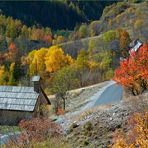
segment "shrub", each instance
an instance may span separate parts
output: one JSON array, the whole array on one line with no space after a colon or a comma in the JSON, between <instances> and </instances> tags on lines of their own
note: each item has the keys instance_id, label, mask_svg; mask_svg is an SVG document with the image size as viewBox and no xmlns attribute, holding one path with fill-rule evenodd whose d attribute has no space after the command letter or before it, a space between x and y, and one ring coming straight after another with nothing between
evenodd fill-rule
<instances>
[{"instance_id":1,"label":"shrub","mask_svg":"<svg viewBox=\"0 0 148 148\"><path fill-rule=\"evenodd\" d=\"M49 118L34 118L30 120L22 120L19 124L20 128L25 130L23 131L19 137L18 137L16 141L11 141L10 143L14 145L14 146L23 147L25 146L26 147L30 145L35 142L42 142L52 137L56 137L56 138L61 136L62 134L62 128L57 124L56 124L48 119Z\"/></svg>"},{"instance_id":2,"label":"shrub","mask_svg":"<svg viewBox=\"0 0 148 148\"><path fill-rule=\"evenodd\" d=\"M121 147L128 148L136 147L147 148L148 146L147 140L148 138L148 127L147 123L148 119L148 113L146 110L146 112L142 114L143 113L136 113L129 118L128 123L128 127L129 129L127 133L125 134L121 129L119 132L119 130L115 132L113 140L113 144L112 148L123 148Z\"/></svg>"},{"instance_id":3,"label":"shrub","mask_svg":"<svg viewBox=\"0 0 148 148\"><path fill-rule=\"evenodd\" d=\"M109 42L115 39L116 37L116 31L112 30L109 31L103 34L103 39L105 42Z\"/></svg>"},{"instance_id":4,"label":"shrub","mask_svg":"<svg viewBox=\"0 0 148 148\"><path fill-rule=\"evenodd\" d=\"M90 121L86 122L86 124L84 125L84 129L88 130L89 132L92 128L92 124L91 121Z\"/></svg>"}]
</instances>

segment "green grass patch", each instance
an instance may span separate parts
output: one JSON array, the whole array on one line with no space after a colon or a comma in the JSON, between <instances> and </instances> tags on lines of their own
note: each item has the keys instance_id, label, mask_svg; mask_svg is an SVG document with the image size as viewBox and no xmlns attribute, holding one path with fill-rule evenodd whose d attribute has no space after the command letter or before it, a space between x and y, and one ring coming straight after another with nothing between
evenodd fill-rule
<instances>
[{"instance_id":1,"label":"green grass patch","mask_svg":"<svg viewBox=\"0 0 148 148\"><path fill-rule=\"evenodd\" d=\"M6 126L0 125L0 134L4 134L18 132L22 130L17 126Z\"/></svg>"}]
</instances>

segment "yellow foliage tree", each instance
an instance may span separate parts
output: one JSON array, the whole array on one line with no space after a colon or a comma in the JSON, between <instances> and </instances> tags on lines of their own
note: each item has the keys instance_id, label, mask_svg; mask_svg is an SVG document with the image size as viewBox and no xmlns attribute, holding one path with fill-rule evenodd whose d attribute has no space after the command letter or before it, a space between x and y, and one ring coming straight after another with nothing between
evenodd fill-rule
<instances>
[{"instance_id":1,"label":"yellow foliage tree","mask_svg":"<svg viewBox=\"0 0 148 148\"><path fill-rule=\"evenodd\" d=\"M15 85L14 71L15 67L15 63L13 63L15 62L11 63L9 70L9 79L8 84L11 85Z\"/></svg>"},{"instance_id":2,"label":"yellow foliage tree","mask_svg":"<svg viewBox=\"0 0 148 148\"><path fill-rule=\"evenodd\" d=\"M4 66L0 66L0 84L3 84L3 78L5 71L5 67Z\"/></svg>"},{"instance_id":3,"label":"yellow foliage tree","mask_svg":"<svg viewBox=\"0 0 148 148\"><path fill-rule=\"evenodd\" d=\"M42 76L44 75L46 67L45 69L45 57L48 50L47 48L41 48L41 49L36 51L34 57L33 61L32 62L33 65L36 65L33 67L36 67L36 72Z\"/></svg>"},{"instance_id":4,"label":"yellow foliage tree","mask_svg":"<svg viewBox=\"0 0 148 148\"><path fill-rule=\"evenodd\" d=\"M29 75L31 76L35 74L38 74L42 76L44 75L46 67L45 69L45 57L48 50L47 48L42 48L39 50L34 50L29 53L26 59L26 60L29 65Z\"/></svg>"},{"instance_id":5,"label":"yellow foliage tree","mask_svg":"<svg viewBox=\"0 0 148 148\"><path fill-rule=\"evenodd\" d=\"M46 70L49 72L54 72L58 70L67 65L69 65L73 63L73 58L72 60L71 56L67 55L64 55L64 51L62 50L63 49L57 46L53 46L51 47L50 47L47 53L45 58Z\"/></svg>"},{"instance_id":6,"label":"yellow foliage tree","mask_svg":"<svg viewBox=\"0 0 148 148\"><path fill-rule=\"evenodd\" d=\"M148 127L147 123L148 119L148 113L147 110L144 114L136 113L129 119L128 123L128 127L130 127L127 133L126 134L122 131L116 131L116 133L113 140L114 144L113 144L112 148L133 148L137 147L142 148L147 148L148 146Z\"/></svg>"},{"instance_id":7,"label":"yellow foliage tree","mask_svg":"<svg viewBox=\"0 0 148 148\"><path fill-rule=\"evenodd\" d=\"M86 50L85 49L81 49L79 55L77 57L76 63L78 67L82 68L86 68L87 67L88 69L89 65L88 58L88 54Z\"/></svg>"}]
</instances>

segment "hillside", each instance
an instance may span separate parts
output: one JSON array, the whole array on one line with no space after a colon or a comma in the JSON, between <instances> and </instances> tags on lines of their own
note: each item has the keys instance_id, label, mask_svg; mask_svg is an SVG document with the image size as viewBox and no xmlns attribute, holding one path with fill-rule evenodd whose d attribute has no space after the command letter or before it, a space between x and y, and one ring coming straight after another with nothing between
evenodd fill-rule
<instances>
[{"instance_id":1,"label":"hillside","mask_svg":"<svg viewBox=\"0 0 148 148\"><path fill-rule=\"evenodd\" d=\"M79 27L76 31L71 34L71 38L75 39L76 38L83 38L87 37L96 36L100 34L110 30L114 30L120 28L122 28L128 31L132 38L133 39L139 38L144 41L147 39L147 27L146 27L148 23L147 19L148 9L147 10L148 5L147 2L136 3L124 2L120 2L116 3L106 7L103 11L103 13L100 19L99 20L93 21L88 25L84 24ZM140 31L139 29L140 27ZM138 33L137 31L138 29Z\"/></svg>"},{"instance_id":2,"label":"hillside","mask_svg":"<svg viewBox=\"0 0 148 148\"><path fill-rule=\"evenodd\" d=\"M60 29L67 29L71 30L77 25L75 24L79 24L83 22L88 22L92 20L99 19L105 6L112 4L115 1L108 1L110 2L104 1L90 1L92 2L87 1L87 2L76 0L77 1L64 0L60 0L54 1L50 0L48 1L38 1L36 4L36 1L23 1L20 3L13 1L1 1L0 4L1 13L5 14L7 16L11 16L15 19L19 19L20 20L25 24L29 26L37 25L38 26L49 27L55 30Z\"/></svg>"},{"instance_id":3,"label":"hillside","mask_svg":"<svg viewBox=\"0 0 148 148\"><path fill-rule=\"evenodd\" d=\"M118 53L118 59L121 55L119 54L121 49L119 47L119 37L113 38L109 40L106 42L103 41L104 36L108 34L106 32L115 31L120 28L127 31L129 33L131 41L132 40L139 39L144 42L146 42L148 37L148 31L147 27L148 23L147 19L148 11L148 5L146 2L138 3L132 3L122 2L120 3L114 4L109 6L105 8L101 17L100 20L91 22L89 25L82 25L78 30L73 32L70 36L70 41L63 43L59 44L64 50L67 53L73 56L74 57L76 57L81 49L86 49L84 50L88 51L92 48L94 49L93 50L98 52L102 50L103 49L110 50L115 49ZM84 27L82 31L81 27ZM85 36L80 36L83 34Z\"/></svg>"},{"instance_id":4,"label":"hillside","mask_svg":"<svg viewBox=\"0 0 148 148\"><path fill-rule=\"evenodd\" d=\"M0 147L35 148L137 148L148 148L148 43L148 0L118 0L106 1L102 0L96 1L72 0L22 1L0 1Z\"/></svg>"}]
</instances>

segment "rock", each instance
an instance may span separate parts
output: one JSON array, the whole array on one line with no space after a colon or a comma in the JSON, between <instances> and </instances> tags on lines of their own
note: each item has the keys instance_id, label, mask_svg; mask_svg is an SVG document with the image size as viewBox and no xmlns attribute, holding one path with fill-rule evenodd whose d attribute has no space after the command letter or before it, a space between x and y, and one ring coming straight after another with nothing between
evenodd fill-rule
<instances>
[{"instance_id":1,"label":"rock","mask_svg":"<svg viewBox=\"0 0 148 148\"><path fill-rule=\"evenodd\" d=\"M71 126L72 128L76 128L80 125L78 123L74 122L73 123Z\"/></svg>"}]
</instances>

